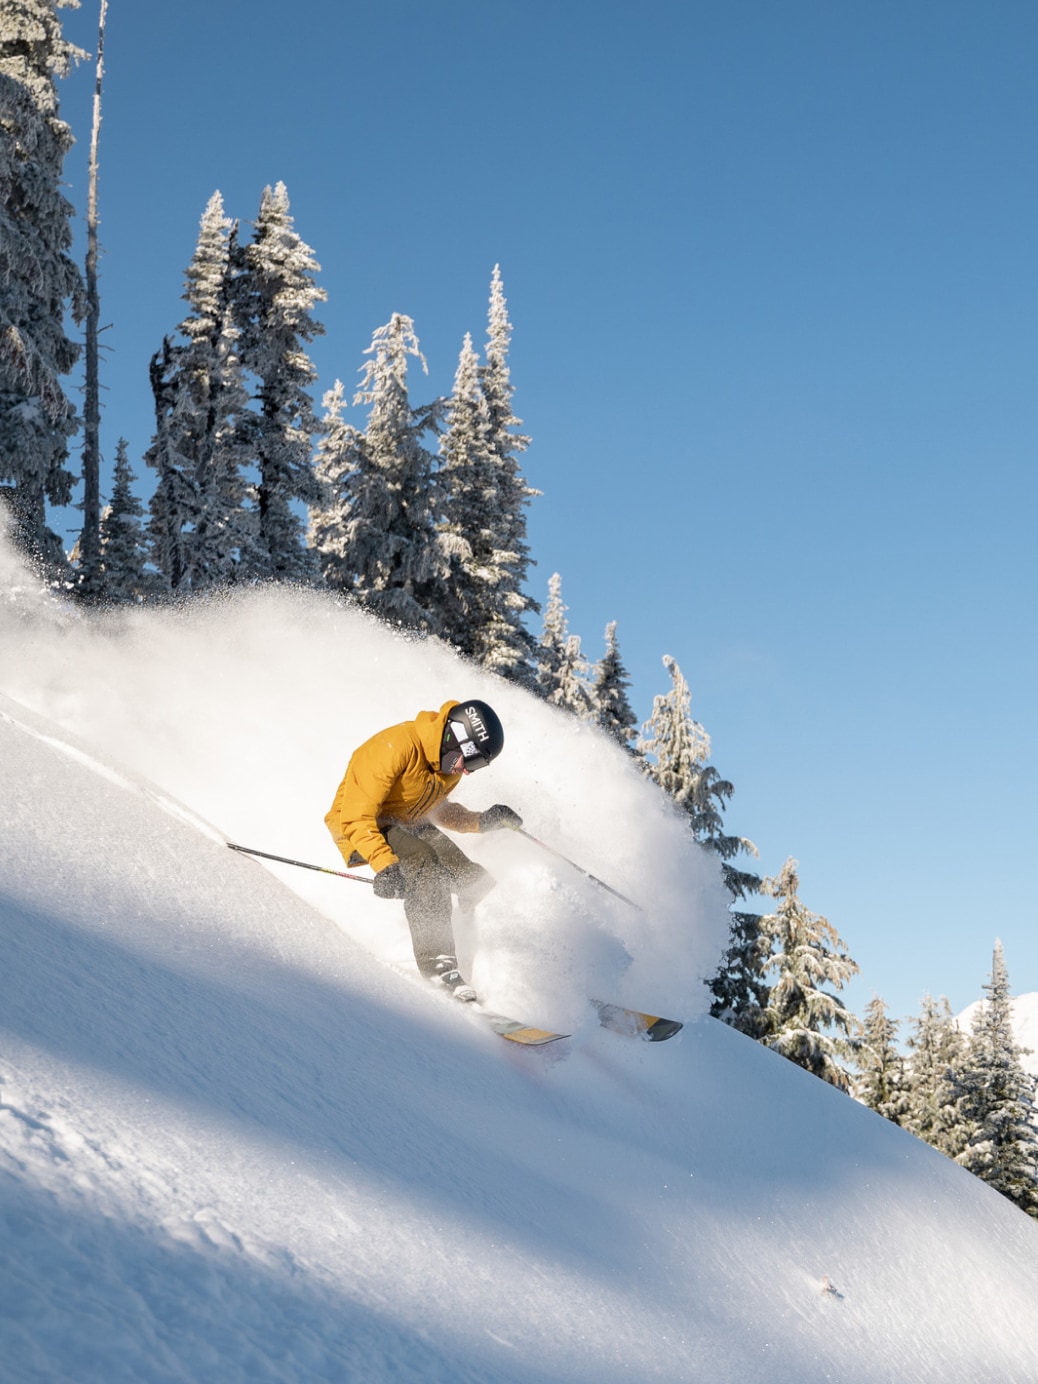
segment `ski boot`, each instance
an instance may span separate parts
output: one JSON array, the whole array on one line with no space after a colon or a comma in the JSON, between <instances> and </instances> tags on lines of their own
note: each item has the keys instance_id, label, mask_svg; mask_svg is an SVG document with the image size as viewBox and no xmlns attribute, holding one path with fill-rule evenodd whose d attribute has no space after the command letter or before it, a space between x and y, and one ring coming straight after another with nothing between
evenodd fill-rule
<instances>
[{"instance_id":1,"label":"ski boot","mask_svg":"<svg viewBox=\"0 0 1038 1384\"><path fill-rule=\"evenodd\" d=\"M441 985L448 990L455 999L461 1002L473 1002L477 1000L477 993L465 980L458 969L456 957L442 955L436 958L435 966L429 977L434 983Z\"/></svg>"}]
</instances>

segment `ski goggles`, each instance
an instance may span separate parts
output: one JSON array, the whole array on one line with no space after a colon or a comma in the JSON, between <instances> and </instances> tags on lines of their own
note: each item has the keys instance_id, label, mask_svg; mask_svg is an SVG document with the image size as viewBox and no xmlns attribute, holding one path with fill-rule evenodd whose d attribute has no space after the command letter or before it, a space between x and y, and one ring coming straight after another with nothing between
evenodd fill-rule
<instances>
[{"instance_id":1,"label":"ski goggles","mask_svg":"<svg viewBox=\"0 0 1038 1384\"><path fill-rule=\"evenodd\" d=\"M483 755L475 741L471 739L465 726L457 722L448 722L444 736L441 751L441 773L470 773L488 766L491 761Z\"/></svg>"}]
</instances>

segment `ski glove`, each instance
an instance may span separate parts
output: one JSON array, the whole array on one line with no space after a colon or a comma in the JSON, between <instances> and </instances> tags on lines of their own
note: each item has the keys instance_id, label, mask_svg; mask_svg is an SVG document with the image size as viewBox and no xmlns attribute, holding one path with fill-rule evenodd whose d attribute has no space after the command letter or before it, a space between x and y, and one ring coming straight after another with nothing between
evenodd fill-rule
<instances>
[{"instance_id":1,"label":"ski glove","mask_svg":"<svg viewBox=\"0 0 1038 1384\"><path fill-rule=\"evenodd\" d=\"M404 897L406 889L406 882L403 870L398 860L384 868L376 874L373 884L374 895L381 899L400 899Z\"/></svg>"},{"instance_id":2,"label":"ski glove","mask_svg":"<svg viewBox=\"0 0 1038 1384\"><path fill-rule=\"evenodd\" d=\"M495 804L479 814L479 829L481 833L504 828L516 830L522 827L523 821L520 815L509 806L502 804Z\"/></svg>"}]
</instances>

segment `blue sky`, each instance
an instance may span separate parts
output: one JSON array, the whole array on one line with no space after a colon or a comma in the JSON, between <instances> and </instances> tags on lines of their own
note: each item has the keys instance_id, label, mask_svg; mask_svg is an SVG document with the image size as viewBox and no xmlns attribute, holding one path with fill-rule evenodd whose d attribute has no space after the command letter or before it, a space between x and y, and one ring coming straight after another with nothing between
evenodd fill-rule
<instances>
[{"instance_id":1,"label":"blue sky","mask_svg":"<svg viewBox=\"0 0 1038 1384\"><path fill-rule=\"evenodd\" d=\"M500 263L514 331L511 361L516 407L532 440L525 475L544 494L529 510L536 597L559 569L571 626L593 658L614 618L640 717L669 683L660 659L673 654L693 688L693 710L713 737L715 766L737 786L726 824L757 842L764 874L799 858L803 901L834 923L863 971L847 995L858 1012L877 990L897 1017L915 1013L927 989L962 1008L978 995L1000 935L1016 992L1038 989L1038 933L1028 871L1034 855L1034 537L1038 95L1033 80L1038 14L1032 4L756 2L654 4L383 0L365 8L332 1L110 0L101 165L106 459L124 434L144 492L151 486L140 459L152 431L147 359L182 317L181 286L207 198L219 187L229 214L251 221L265 183L286 182L298 230L322 264L324 336L313 347L322 392L339 376L352 388L374 330L397 311L413 317L431 373L411 380L415 402L449 390L465 331L482 345L491 270ZM66 166L70 198L83 214L93 68L87 63L62 86L62 110L80 139ZM66 35L93 51L98 0L65 15Z\"/></svg>"}]
</instances>

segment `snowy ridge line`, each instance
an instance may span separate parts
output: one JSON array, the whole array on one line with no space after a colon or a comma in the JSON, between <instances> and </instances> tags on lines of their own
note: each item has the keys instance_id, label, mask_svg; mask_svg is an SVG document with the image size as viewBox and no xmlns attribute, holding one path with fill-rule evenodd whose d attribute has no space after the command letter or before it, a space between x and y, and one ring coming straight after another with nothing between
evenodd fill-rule
<instances>
[{"instance_id":1,"label":"snowy ridge line","mask_svg":"<svg viewBox=\"0 0 1038 1384\"><path fill-rule=\"evenodd\" d=\"M18 729L70 758L81 765L119 787L134 791L136 787L121 774L74 745L43 733L27 726L5 713L0 712L0 716Z\"/></svg>"},{"instance_id":2,"label":"snowy ridge line","mask_svg":"<svg viewBox=\"0 0 1038 1384\"><path fill-rule=\"evenodd\" d=\"M226 841L224 834L210 822L145 779L131 771L119 770L98 758L79 743L77 737L63 731L61 737L51 732L60 729L47 720L48 731L40 725L33 725L0 706L0 718L16 729L54 750L112 784L152 802L169 815L198 831L212 841L222 844ZM18 704L21 711L42 722L43 718ZM0 698L7 701L13 700L0 693Z\"/></svg>"}]
</instances>

